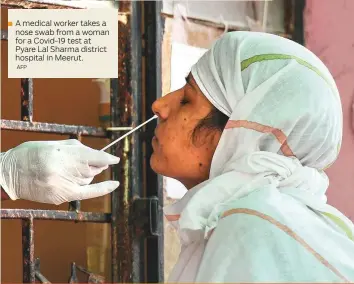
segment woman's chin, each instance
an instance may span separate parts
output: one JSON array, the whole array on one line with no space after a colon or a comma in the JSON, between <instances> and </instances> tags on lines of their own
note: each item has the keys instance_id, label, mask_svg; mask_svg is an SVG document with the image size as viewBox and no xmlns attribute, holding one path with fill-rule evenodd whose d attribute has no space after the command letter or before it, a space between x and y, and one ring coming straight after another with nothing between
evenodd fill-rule
<instances>
[{"instance_id":1,"label":"woman's chin","mask_svg":"<svg viewBox=\"0 0 354 284\"><path fill-rule=\"evenodd\" d=\"M160 171L161 166L156 156L156 153L153 152L150 159L150 166L153 171L157 174L162 174L161 169Z\"/></svg>"},{"instance_id":2,"label":"woman's chin","mask_svg":"<svg viewBox=\"0 0 354 284\"><path fill-rule=\"evenodd\" d=\"M166 177L170 177L171 176L171 172L166 164L163 159L160 159L156 153L153 153L150 159L150 166L153 171L157 174L158 174L162 175Z\"/></svg>"}]
</instances>

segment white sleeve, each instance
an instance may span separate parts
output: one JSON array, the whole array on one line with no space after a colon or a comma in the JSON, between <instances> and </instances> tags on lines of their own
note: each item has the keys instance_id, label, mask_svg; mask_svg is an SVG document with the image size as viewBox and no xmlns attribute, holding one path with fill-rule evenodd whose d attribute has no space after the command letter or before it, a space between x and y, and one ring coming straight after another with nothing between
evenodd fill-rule
<instances>
[{"instance_id":1,"label":"white sleeve","mask_svg":"<svg viewBox=\"0 0 354 284\"><path fill-rule=\"evenodd\" d=\"M234 214L220 220L217 226L208 242L196 277L195 282L292 282L314 282L319 281L332 282L336 282L340 281L334 273L329 270L298 242L282 230L272 223L257 216L244 214Z\"/></svg>"}]
</instances>

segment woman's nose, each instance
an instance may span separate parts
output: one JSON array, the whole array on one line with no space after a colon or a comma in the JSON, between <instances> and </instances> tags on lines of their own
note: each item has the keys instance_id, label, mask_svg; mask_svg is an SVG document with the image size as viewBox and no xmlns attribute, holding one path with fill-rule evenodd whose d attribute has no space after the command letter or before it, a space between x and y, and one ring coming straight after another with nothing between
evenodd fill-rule
<instances>
[{"instance_id":1,"label":"woman's nose","mask_svg":"<svg viewBox=\"0 0 354 284\"><path fill-rule=\"evenodd\" d=\"M152 105L152 111L160 118L158 119L165 120L169 116L170 110L168 103L168 95L167 95L156 100Z\"/></svg>"}]
</instances>

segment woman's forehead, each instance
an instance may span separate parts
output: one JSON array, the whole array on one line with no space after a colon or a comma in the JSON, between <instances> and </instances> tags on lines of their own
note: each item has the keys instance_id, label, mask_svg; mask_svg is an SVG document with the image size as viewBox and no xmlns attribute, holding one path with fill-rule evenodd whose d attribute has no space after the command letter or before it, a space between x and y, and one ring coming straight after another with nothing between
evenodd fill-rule
<instances>
[{"instance_id":1,"label":"woman's forehead","mask_svg":"<svg viewBox=\"0 0 354 284\"><path fill-rule=\"evenodd\" d=\"M186 79L186 83L193 87L196 90L194 91L200 92L199 88L196 82L193 77L192 73L191 72L187 75Z\"/></svg>"},{"instance_id":2,"label":"woman's forehead","mask_svg":"<svg viewBox=\"0 0 354 284\"><path fill-rule=\"evenodd\" d=\"M186 81L188 84L192 84L193 78L192 74L190 71L186 77Z\"/></svg>"}]
</instances>

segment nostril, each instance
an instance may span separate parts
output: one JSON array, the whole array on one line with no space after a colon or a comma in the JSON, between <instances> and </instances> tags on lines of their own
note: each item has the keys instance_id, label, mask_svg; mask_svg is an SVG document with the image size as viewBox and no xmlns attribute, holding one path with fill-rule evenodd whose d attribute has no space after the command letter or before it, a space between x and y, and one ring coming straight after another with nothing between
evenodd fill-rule
<instances>
[{"instance_id":1,"label":"nostril","mask_svg":"<svg viewBox=\"0 0 354 284\"><path fill-rule=\"evenodd\" d=\"M156 117L157 115L157 121L163 120L163 112L165 111L161 110L153 110L153 112L155 115Z\"/></svg>"},{"instance_id":2,"label":"nostril","mask_svg":"<svg viewBox=\"0 0 354 284\"><path fill-rule=\"evenodd\" d=\"M170 109L169 103L167 99L167 95L156 100L152 105L152 110L155 115L157 115L159 120L164 120L168 117Z\"/></svg>"},{"instance_id":3,"label":"nostril","mask_svg":"<svg viewBox=\"0 0 354 284\"><path fill-rule=\"evenodd\" d=\"M161 118L160 112L158 111L153 111L154 115L157 116L157 120L158 122Z\"/></svg>"}]
</instances>

